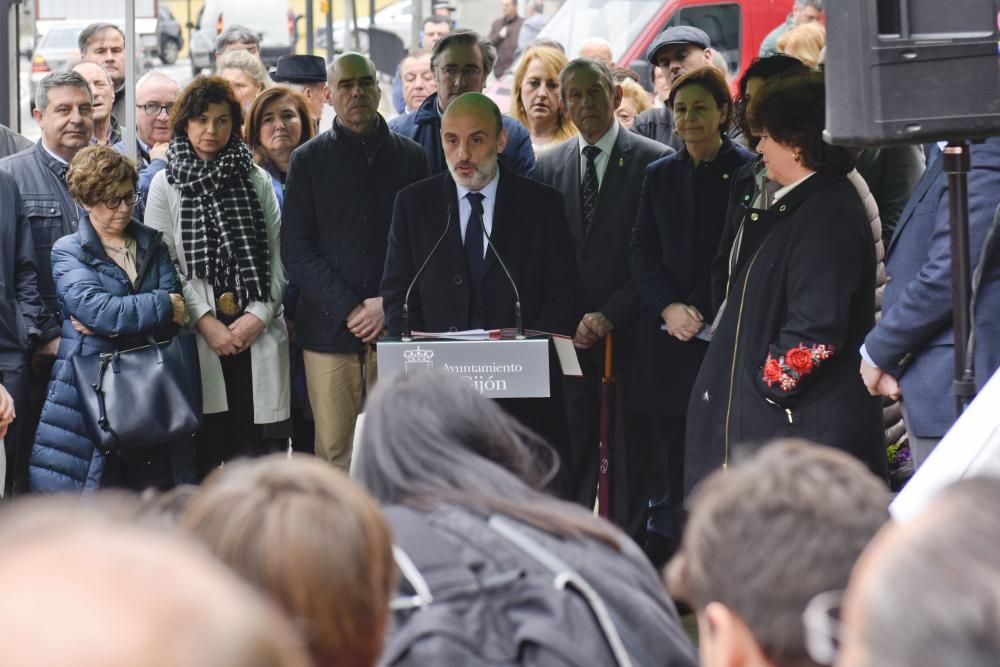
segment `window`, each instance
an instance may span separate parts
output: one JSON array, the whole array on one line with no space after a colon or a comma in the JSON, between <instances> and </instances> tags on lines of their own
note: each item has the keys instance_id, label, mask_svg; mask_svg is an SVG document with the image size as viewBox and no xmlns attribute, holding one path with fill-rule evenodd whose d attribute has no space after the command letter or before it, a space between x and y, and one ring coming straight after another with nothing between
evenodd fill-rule
<instances>
[{"instance_id":1,"label":"window","mask_svg":"<svg viewBox=\"0 0 1000 667\"><path fill-rule=\"evenodd\" d=\"M664 28L680 25L688 25L697 27L703 30L709 35L713 49L724 57L728 66L730 76L739 73L741 61L741 24L740 7L736 4L716 4L682 8L670 18Z\"/></svg>"}]
</instances>

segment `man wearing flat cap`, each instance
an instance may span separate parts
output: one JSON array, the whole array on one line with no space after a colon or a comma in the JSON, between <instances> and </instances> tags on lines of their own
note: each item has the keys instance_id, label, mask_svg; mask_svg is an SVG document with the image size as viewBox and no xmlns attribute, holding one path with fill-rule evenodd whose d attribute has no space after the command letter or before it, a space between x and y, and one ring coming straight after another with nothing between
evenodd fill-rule
<instances>
[{"instance_id":1,"label":"man wearing flat cap","mask_svg":"<svg viewBox=\"0 0 1000 667\"><path fill-rule=\"evenodd\" d=\"M712 64L713 52L708 34L695 26L671 26L663 31L647 51L646 58L652 65L661 68L671 85L682 75L688 71ZM683 147L683 141L674 134L674 125L671 111L668 106L647 110L636 117L633 127L634 132L679 150Z\"/></svg>"},{"instance_id":2,"label":"man wearing flat cap","mask_svg":"<svg viewBox=\"0 0 1000 667\"><path fill-rule=\"evenodd\" d=\"M317 131L323 114L323 108L327 95L327 73L325 61L322 57L309 55L287 55L279 58L276 69L272 79L301 93L306 99L310 115Z\"/></svg>"}]
</instances>

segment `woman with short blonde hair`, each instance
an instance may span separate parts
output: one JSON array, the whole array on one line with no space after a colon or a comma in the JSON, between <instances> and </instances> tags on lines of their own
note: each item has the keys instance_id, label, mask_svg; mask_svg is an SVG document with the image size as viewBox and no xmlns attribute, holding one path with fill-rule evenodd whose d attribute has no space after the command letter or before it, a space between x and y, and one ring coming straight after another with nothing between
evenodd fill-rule
<instances>
[{"instance_id":1,"label":"woman with short blonde hair","mask_svg":"<svg viewBox=\"0 0 1000 667\"><path fill-rule=\"evenodd\" d=\"M777 41L778 51L799 59L808 67L814 69L818 66L821 52L826 43L826 34L825 27L817 22L809 22L796 27L783 34Z\"/></svg>"},{"instance_id":2,"label":"woman with short blonde hair","mask_svg":"<svg viewBox=\"0 0 1000 667\"><path fill-rule=\"evenodd\" d=\"M536 153L576 135L578 130L562 109L560 91L559 74L568 62L566 55L557 48L545 46L534 46L525 52L515 72L511 101L510 115L528 128L534 149Z\"/></svg>"}]
</instances>

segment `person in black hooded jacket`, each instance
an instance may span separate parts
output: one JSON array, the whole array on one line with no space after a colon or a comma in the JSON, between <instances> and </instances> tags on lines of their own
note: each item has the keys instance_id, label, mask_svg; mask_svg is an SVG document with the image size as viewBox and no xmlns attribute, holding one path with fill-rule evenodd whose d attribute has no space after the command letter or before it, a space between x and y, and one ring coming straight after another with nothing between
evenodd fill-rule
<instances>
[{"instance_id":1,"label":"person in black hooded jacket","mask_svg":"<svg viewBox=\"0 0 1000 667\"><path fill-rule=\"evenodd\" d=\"M826 145L822 139L825 98L822 79L812 74L771 80L753 99L747 113L770 179L781 185L768 208L744 207L747 230L763 230L752 244L745 232L744 242L733 250L735 258L723 309L689 400L685 454L685 487L688 492L715 468L727 467L736 446L776 437L801 437L848 451L884 477L887 462L883 451L879 400L869 395L857 372L863 338L874 324L875 259L872 233L861 199L846 176L853 164L847 149Z\"/></svg>"}]
</instances>

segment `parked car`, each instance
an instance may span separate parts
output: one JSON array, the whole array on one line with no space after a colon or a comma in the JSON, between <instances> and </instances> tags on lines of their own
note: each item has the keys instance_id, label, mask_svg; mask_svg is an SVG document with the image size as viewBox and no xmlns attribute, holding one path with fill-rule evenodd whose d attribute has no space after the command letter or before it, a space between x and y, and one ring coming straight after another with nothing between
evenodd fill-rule
<instances>
[{"instance_id":1,"label":"parked car","mask_svg":"<svg viewBox=\"0 0 1000 667\"><path fill-rule=\"evenodd\" d=\"M291 53L291 34L287 3L276 0L206 0L198 16L197 23L189 26L192 30L190 46L192 73L196 75L203 69L213 69L215 61L215 42L218 35L226 28L233 25L240 25L258 34L261 40L260 53L262 61L269 66L275 65L279 57Z\"/></svg>"},{"instance_id":2,"label":"parked car","mask_svg":"<svg viewBox=\"0 0 1000 667\"><path fill-rule=\"evenodd\" d=\"M158 8L158 15L159 59L166 65L171 65L175 63L184 44L183 30L180 23L165 4L160 4Z\"/></svg>"},{"instance_id":3,"label":"parked car","mask_svg":"<svg viewBox=\"0 0 1000 667\"><path fill-rule=\"evenodd\" d=\"M644 86L651 91L650 71L651 67L645 59L647 49L665 28L676 25L694 25L709 34L713 47L726 59L730 76L737 76L756 57L761 42L771 30L785 20L791 3L785 0L618 0L566 0L538 35L562 43L570 57L575 57L583 41L590 37L602 37L610 42L616 63L639 72ZM503 77L489 85L486 92L505 111L509 108L516 63Z\"/></svg>"}]
</instances>

